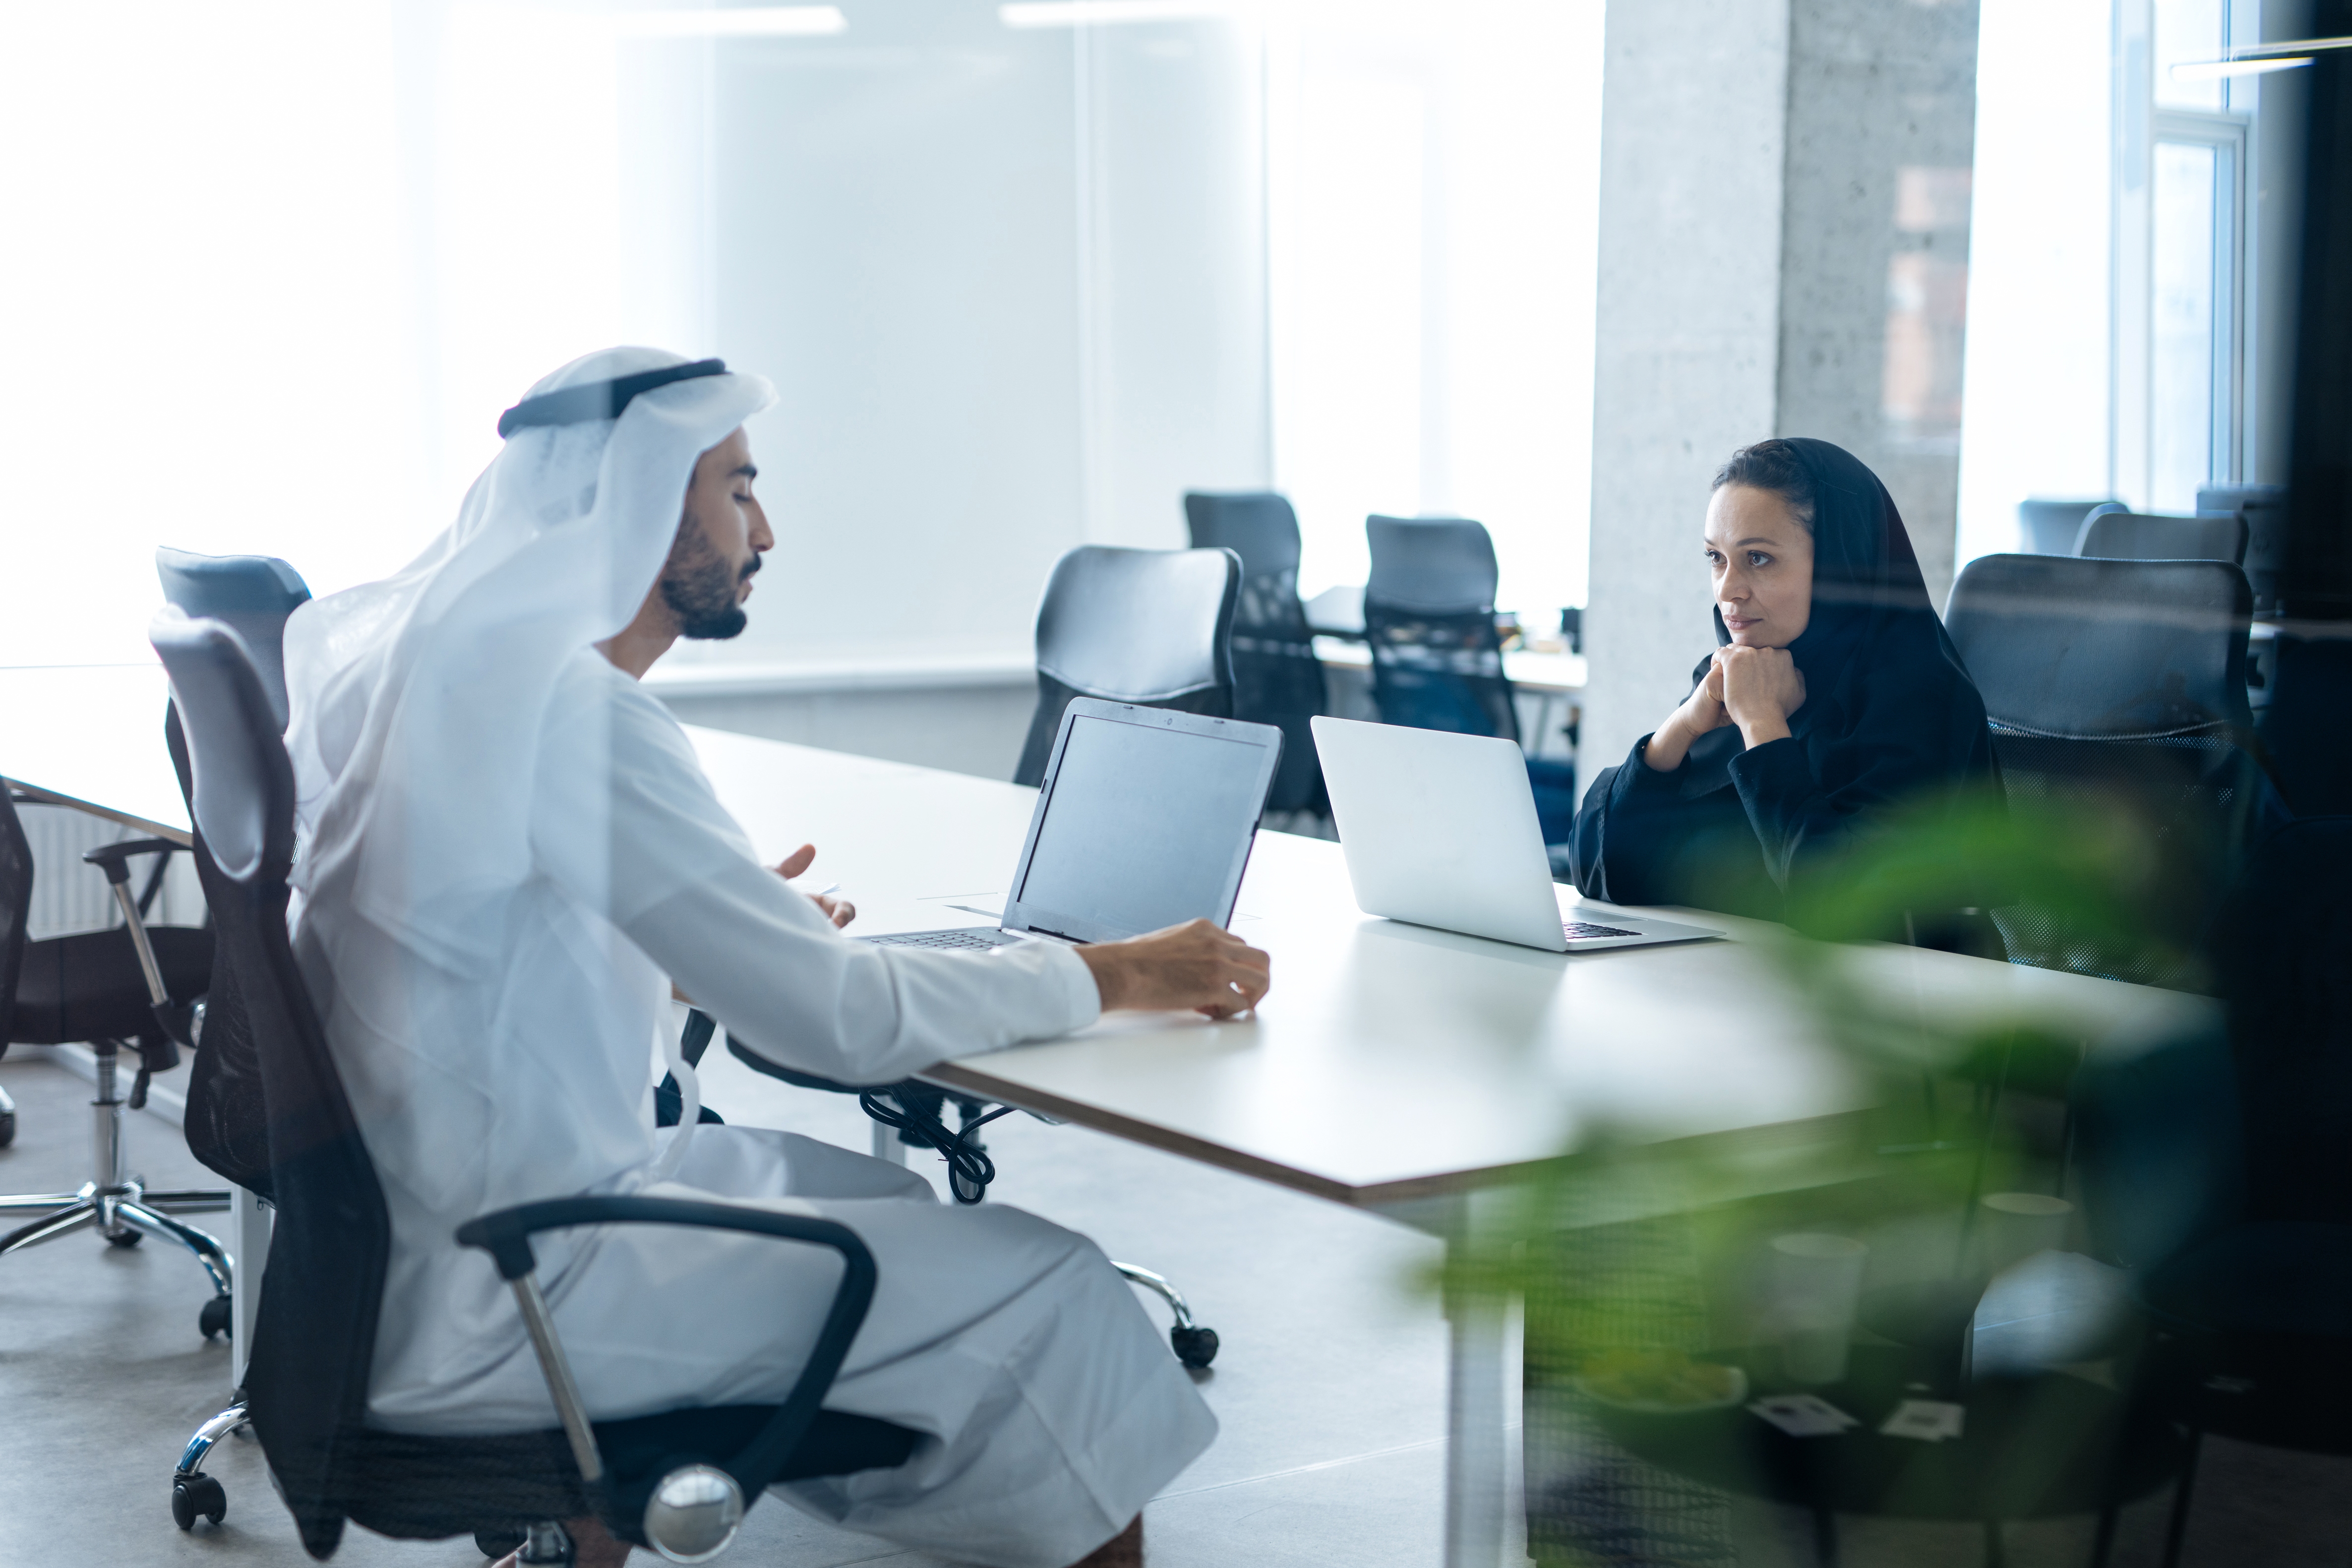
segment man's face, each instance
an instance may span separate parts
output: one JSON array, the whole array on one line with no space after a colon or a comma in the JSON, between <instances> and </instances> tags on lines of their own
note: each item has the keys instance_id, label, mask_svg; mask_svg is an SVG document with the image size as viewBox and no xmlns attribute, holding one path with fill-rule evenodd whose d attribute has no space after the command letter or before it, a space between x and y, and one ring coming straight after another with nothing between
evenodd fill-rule
<instances>
[{"instance_id":1,"label":"man's face","mask_svg":"<svg viewBox=\"0 0 2352 1568\"><path fill-rule=\"evenodd\" d=\"M749 621L742 605L751 593L751 576L761 569L761 556L775 542L752 488L757 475L744 430L740 426L698 458L688 488L681 523L659 582L660 592L683 637L695 639L725 639L740 635Z\"/></svg>"}]
</instances>

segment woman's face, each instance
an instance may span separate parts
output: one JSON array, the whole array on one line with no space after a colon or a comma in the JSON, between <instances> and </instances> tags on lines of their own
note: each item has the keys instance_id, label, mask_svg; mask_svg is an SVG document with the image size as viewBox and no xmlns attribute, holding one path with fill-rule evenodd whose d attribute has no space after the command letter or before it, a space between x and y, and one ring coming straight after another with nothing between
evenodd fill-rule
<instances>
[{"instance_id":1,"label":"woman's face","mask_svg":"<svg viewBox=\"0 0 2352 1568\"><path fill-rule=\"evenodd\" d=\"M1735 646L1785 648L1805 630L1810 618L1814 544L1810 531L1780 496L1746 485L1726 484L1714 492L1706 517L1705 549L1712 577L1716 605Z\"/></svg>"}]
</instances>

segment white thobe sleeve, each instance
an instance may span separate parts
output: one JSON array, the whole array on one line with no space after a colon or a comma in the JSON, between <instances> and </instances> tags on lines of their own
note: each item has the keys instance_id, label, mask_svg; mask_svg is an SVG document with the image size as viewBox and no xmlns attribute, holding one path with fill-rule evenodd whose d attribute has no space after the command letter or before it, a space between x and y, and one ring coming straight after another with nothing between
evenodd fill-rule
<instances>
[{"instance_id":1,"label":"white thobe sleeve","mask_svg":"<svg viewBox=\"0 0 2352 1568\"><path fill-rule=\"evenodd\" d=\"M567 673L542 757L534 844L541 870L596 907L739 1043L783 1066L850 1084L889 1083L941 1060L1074 1031L1099 1016L1099 993L1076 950L1040 941L976 953L882 947L845 938L812 903L758 862L748 839L716 797L682 731L657 701L593 656Z\"/></svg>"}]
</instances>

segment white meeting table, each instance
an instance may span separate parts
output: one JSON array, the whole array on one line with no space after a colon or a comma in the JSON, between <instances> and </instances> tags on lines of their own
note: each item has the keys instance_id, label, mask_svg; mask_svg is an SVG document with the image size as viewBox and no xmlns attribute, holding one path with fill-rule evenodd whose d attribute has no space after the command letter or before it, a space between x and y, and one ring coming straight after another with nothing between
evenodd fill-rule
<instances>
[{"instance_id":1,"label":"white meeting table","mask_svg":"<svg viewBox=\"0 0 2352 1568\"><path fill-rule=\"evenodd\" d=\"M1116 1015L1076 1037L959 1059L925 1074L934 1081L1397 1219L1464 1246L1517 1173L1576 1150L1601 1122L1664 1142L1694 1137L1765 1138L1860 1109L1858 1089L1798 1017L1760 1008L1748 925L1710 916L1733 940L1567 957L1366 917L1354 908L1338 845L1261 832L1232 929L1273 956L1273 990L1253 1017L1219 1024L1188 1015ZM998 907L1024 837L1034 792L1006 784L692 727L688 731L721 798L771 862L806 840L819 847L813 879L842 883L866 933L971 923ZM161 738L162 670L151 666L76 670L0 669L0 774L45 796L180 839L187 823ZM2210 1019L2214 1005L2198 997L1940 953L1887 947L1865 960L1937 1014L2031 1012L2086 1039L2127 1045ZM1505 1542L1506 1392L1516 1373L1501 1300L1451 1300L1445 1559L1448 1568L1495 1568Z\"/></svg>"},{"instance_id":2,"label":"white meeting table","mask_svg":"<svg viewBox=\"0 0 2352 1568\"><path fill-rule=\"evenodd\" d=\"M1338 844L1262 831L1231 929L1271 954L1273 989L1252 1017L1218 1025L1191 1015L1115 1015L1077 1036L946 1062L921 1076L947 1088L1026 1109L1396 1219L1465 1247L1516 1174L1574 1151L1602 1122L1661 1143L1711 1135L1764 1141L1862 1108L1858 1089L1800 1018L1753 1005L1759 990L1746 922L1700 916L1734 935L1725 942L1561 956L1369 917L1356 910ZM770 861L809 841L819 847L811 879L841 882L866 933L966 924L1000 908L1031 816L1035 792L1005 784L691 727L688 732L720 797ZM2212 1003L2178 994L1916 949L1867 949L1879 982L1942 1016L2031 1016L2119 1047L2210 1019ZM1495 1568L1505 1542L1506 1396L1518 1368L1506 1341L1506 1302L1451 1300L1445 1558L1448 1568Z\"/></svg>"}]
</instances>

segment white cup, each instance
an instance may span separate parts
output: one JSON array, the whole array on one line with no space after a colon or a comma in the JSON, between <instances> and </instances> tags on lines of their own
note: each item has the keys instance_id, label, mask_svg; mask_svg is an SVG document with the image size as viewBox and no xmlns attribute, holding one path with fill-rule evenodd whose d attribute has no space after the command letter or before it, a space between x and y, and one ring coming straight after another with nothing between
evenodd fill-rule
<instances>
[{"instance_id":1,"label":"white cup","mask_svg":"<svg viewBox=\"0 0 2352 1568\"><path fill-rule=\"evenodd\" d=\"M1868 1251L1866 1245L1853 1238L1823 1233L1791 1233L1772 1239L1774 1295L1783 1372L1790 1380L1804 1384L1833 1384L1844 1375Z\"/></svg>"},{"instance_id":2,"label":"white cup","mask_svg":"<svg viewBox=\"0 0 2352 1568\"><path fill-rule=\"evenodd\" d=\"M2070 1202L2043 1194L2006 1192L1985 1194L1980 1200L1979 1215L1979 1252L1985 1276L1996 1276L2038 1252L2063 1249L2074 1210Z\"/></svg>"}]
</instances>

